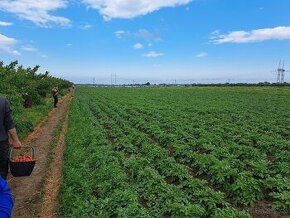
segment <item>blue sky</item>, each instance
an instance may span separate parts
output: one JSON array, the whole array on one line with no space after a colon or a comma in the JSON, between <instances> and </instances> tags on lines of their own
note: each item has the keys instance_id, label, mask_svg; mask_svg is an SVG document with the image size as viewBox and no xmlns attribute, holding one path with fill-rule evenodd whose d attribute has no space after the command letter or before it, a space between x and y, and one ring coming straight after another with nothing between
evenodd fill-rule
<instances>
[{"instance_id":1,"label":"blue sky","mask_svg":"<svg viewBox=\"0 0 290 218\"><path fill-rule=\"evenodd\" d=\"M153 83L170 82L184 83L203 82L243 82L276 81L275 70L280 59L285 60L285 68L290 70L290 0L284 0L194 0L96 0L0 0L0 59L6 63L15 60L26 67L40 65L40 72L49 71L52 75L70 80L77 83L92 82L94 77L97 83L111 83L111 74L117 74L117 83L142 83L148 81ZM285 80L290 82L290 73L286 72Z\"/></svg>"}]
</instances>

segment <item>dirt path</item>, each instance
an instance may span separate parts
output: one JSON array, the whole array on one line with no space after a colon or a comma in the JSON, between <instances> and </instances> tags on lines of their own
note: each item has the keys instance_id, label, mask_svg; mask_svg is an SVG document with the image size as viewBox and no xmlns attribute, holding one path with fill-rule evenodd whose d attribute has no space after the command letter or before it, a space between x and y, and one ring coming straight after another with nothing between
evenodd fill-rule
<instances>
[{"instance_id":1,"label":"dirt path","mask_svg":"<svg viewBox=\"0 0 290 218\"><path fill-rule=\"evenodd\" d=\"M64 138L67 127L67 115L69 103L72 95L67 95L61 99L58 105L58 108L54 108L49 114L47 118L39 125L35 129L23 142L23 144L35 147L36 164L32 175L28 177L10 177L8 181L15 201L12 218L17 218L36 217L39 211L42 200L46 200L46 197L43 197L43 190L46 194L49 183L48 179L52 171L50 170L56 159L58 161L62 161L62 156L64 144ZM54 184L53 187L59 186L59 183L61 176L62 163L60 163L58 173L53 176L58 185ZM59 139L56 131L57 128L62 128ZM58 158L53 155L57 152L61 152ZM57 143L56 148L51 148L52 143ZM54 198L58 195L55 193ZM49 158L53 160L48 160ZM53 152L50 150L53 149Z\"/></svg>"},{"instance_id":2,"label":"dirt path","mask_svg":"<svg viewBox=\"0 0 290 218\"><path fill-rule=\"evenodd\" d=\"M68 114L67 112L65 118L64 122L57 145L53 150L53 158L48 170L50 172L47 177L44 184L43 195L43 200L41 206L40 213L38 217L45 218L57 217L57 208L59 201L58 195L59 193L60 186L62 179L63 157L63 155L65 147L65 137L67 132L68 126Z\"/></svg>"}]
</instances>

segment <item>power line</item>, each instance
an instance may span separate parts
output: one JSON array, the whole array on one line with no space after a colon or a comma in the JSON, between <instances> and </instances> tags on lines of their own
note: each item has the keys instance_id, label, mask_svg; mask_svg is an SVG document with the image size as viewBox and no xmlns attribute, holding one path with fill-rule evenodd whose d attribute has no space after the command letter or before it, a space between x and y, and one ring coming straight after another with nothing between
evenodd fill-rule
<instances>
[{"instance_id":1,"label":"power line","mask_svg":"<svg viewBox=\"0 0 290 218\"><path fill-rule=\"evenodd\" d=\"M285 76L285 72L289 72L290 71L286 71L285 68L285 60L281 61L283 60L280 59L277 70L276 69L277 75L277 83L284 83Z\"/></svg>"}]
</instances>

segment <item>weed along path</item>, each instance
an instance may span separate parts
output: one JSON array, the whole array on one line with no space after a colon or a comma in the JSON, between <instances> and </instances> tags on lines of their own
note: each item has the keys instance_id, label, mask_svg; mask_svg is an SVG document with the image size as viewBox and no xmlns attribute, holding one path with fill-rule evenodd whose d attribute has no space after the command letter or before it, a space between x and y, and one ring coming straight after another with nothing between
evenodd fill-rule
<instances>
[{"instance_id":1,"label":"weed along path","mask_svg":"<svg viewBox=\"0 0 290 218\"><path fill-rule=\"evenodd\" d=\"M46 217L52 217L55 212L55 205L57 201L59 186L62 176L62 158L64 147L64 141L68 120L68 110L71 94L68 94L60 100L58 107L53 109L42 123L38 125L35 129L23 142L23 144L31 146L35 148L36 165L32 174L28 177L10 177L8 181L15 201L12 217L16 218L35 217L44 217L44 216L39 216L40 212L44 212ZM45 203L45 208L41 206Z\"/></svg>"}]
</instances>

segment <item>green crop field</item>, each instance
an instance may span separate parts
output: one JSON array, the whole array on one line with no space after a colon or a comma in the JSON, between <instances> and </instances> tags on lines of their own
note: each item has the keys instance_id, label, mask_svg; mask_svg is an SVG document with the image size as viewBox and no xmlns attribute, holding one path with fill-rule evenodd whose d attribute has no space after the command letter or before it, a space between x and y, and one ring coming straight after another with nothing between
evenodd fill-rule
<instances>
[{"instance_id":1,"label":"green crop field","mask_svg":"<svg viewBox=\"0 0 290 218\"><path fill-rule=\"evenodd\" d=\"M191 87L189 88L78 88L70 106L69 123L64 168L64 179L61 189L60 213L67 217L250 217L254 214L248 213L259 203L264 203L269 210L290 215L290 87Z\"/></svg>"}]
</instances>

